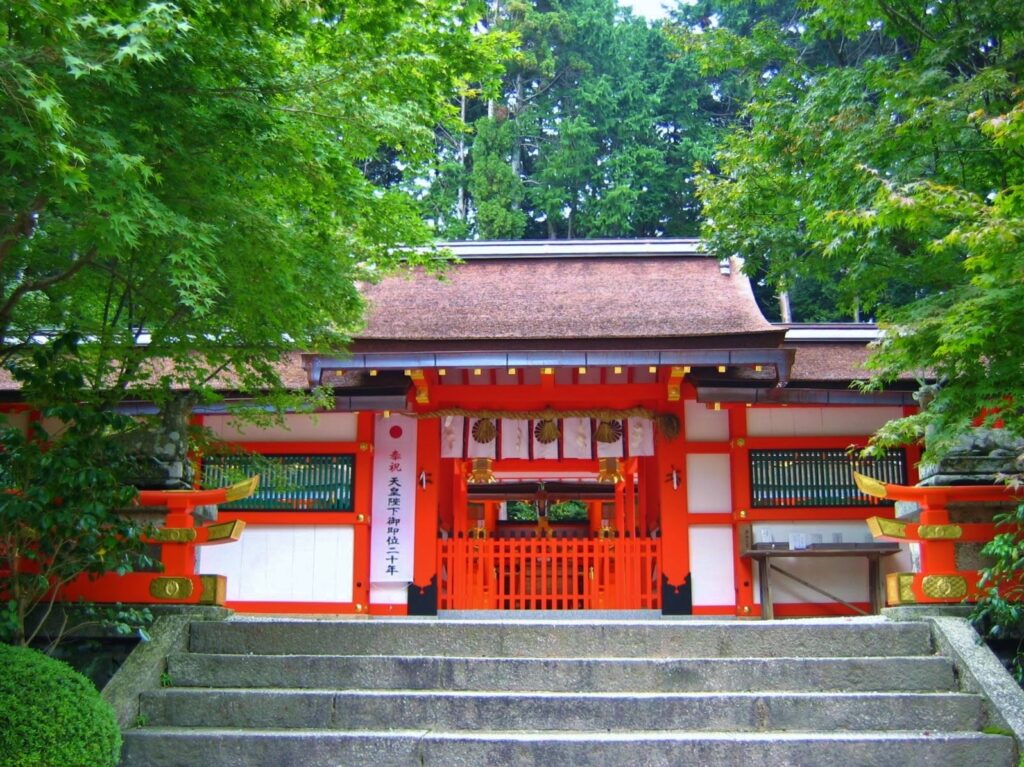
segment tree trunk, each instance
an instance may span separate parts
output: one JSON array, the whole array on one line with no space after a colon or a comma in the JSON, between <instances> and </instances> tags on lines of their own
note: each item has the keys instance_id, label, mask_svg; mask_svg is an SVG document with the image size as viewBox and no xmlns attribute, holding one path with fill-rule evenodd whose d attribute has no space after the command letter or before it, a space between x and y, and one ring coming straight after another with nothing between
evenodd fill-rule
<instances>
[{"instance_id":1,"label":"tree trunk","mask_svg":"<svg viewBox=\"0 0 1024 767\"><path fill-rule=\"evenodd\" d=\"M462 172L460 176L457 197L456 217L464 223L468 220L466 186L465 182L466 176L466 164L467 154L465 134L460 132L459 143L457 150L458 159ZM467 99L464 94L461 98L461 120L463 125L465 125L467 112Z\"/></svg>"},{"instance_id":2,"label":"tree trunk","mask_svg":"<svg viewBox=\"0 0 1024 767\"><path fill-rule=\"evenodd\" d=\"M791 304L789 294L787 290L781 290L778 295L778 299L780 308L781 320L784 323L792 323L792 319Z\"/></svg>"}]
</instances>

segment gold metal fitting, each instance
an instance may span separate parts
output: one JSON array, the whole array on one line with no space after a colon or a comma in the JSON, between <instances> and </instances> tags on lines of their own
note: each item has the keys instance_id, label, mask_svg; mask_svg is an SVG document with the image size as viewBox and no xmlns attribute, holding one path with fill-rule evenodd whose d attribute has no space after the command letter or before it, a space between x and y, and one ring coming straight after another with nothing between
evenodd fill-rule
<instances>
[{"instance_id":1,"label":"gold metal fitting","mask_svg":"<svg viewBox=\"0 0 1024 767\"><path fill-rule=\"evenodd\" d=\"M619 483L624 481L624 477L621 471L620 461L616 458L603 458L599 460L599 470L597 478L599 482L606 483Z\"/></svg>"},{"instance_id":2,"label":"gold metal fitting","mask_svg":"<svg viewBox=\"0 0 1024 767\"><path fill-rule=\"evenodd\" d=\"M493 459L487 458L475 458L472 462L471 469L468 478L471 483L478 484L488 484L496 482L493 471Z\"/></svg>"}]
</instances>

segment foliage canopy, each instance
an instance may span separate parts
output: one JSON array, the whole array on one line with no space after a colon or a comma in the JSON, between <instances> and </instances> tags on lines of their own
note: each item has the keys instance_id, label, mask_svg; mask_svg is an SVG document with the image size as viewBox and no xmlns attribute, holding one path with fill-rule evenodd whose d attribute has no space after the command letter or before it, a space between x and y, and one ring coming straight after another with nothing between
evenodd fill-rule
<instances>
[{"instance_id":1,"label":"foliage canopy","mask_svg":"<svg viewBox=\"0 0 1024 767\"><path fill-rule=\"evenodd\" d=\"M0 590L8 599L0 634L27 643L26 615L54 588L83 573L125 571L144 563L137 526L117 515L135 493L124 481L134 473L114 437L129 427L110 407L131 395L165 404L178 386L202 394L212 383L246 392L281 391L277 363L286 352L337 348L362 322L356 281L374 279L403 262L434 263L430 233L413 198L387 180L405 169L414 176L433 156L435 129L459 130L453 97L489 82L506 45L500 36L482 34L475 26L486 6L482 0L343 2L180 0L33 0L0 6L0 359L15 371L27 401L61 431L0 429L4 492L0 496Z\"/></svg>"},{"instance_id":2,"label":"foliage canopy","mask_svg":"<svg viewBox=\"0 0 1024 767\"><path fill-rule=\"evenodd\" d=\"M404 258L426 263L430 253L409 250L431 239L411 197L380 180L382 157L390 168L417 168L432 157L434 129L458 122L451 98L492 75L500 43L473 30L485 4L452 0L294 3L286 0L149 2L126 0L98 2L38 0L6 5L0 12L0 163L0 336L5 354L39 333L75 328L84 335L93 358L90 383L113 390L157 378L167 370L146 360L173 360L179 380L197 390L223 369L235 372L237 389L261 389L278 383L273 363L285 350L322 348L342 343L361 321L361 303L353 283L378 276Z\"/></svg>"},{"instance_id":3,"label":"foliage canopy","mask_svg":"<svg viewBox=\"0 0 1024 767\"><path fill-rule=\"evenodd\" d=\"M940 0L923 5L903 0L818 0L783 4L792 11L787 24L757 23L742 34L721 26L687 39L710 69L729 69L752 93L738 124L720 147L717 166L703 173L699 185L706 215L705 232L712 250L744 256L748 269L785 288L802 279L828 285L835 301L878 317L886 331L872 361L881 373L870 386L879 386L908 371L938 382L920 414L889 423L875 438L879 444L908 443L927 436L927 455L937 459L980 420L1024 437L1024 360L1018 343L1024 308L1024 6L1010 0ZM990 635L1024 635L1021 577L1024 567L1023 506L995 519L1010 526L983 550L995 560L981 582L987 593L977 612ZM731 11L756 8L755 2L704 3ZM1011 483L1021 482L1021 455Z\"/></svg>"},{"instance_id":4,"label":"foliage canopy","mask_svg":"<svg viewBox=\"0 0 1024 767\"><path fill-rule=\"evenodd\" d=\"M439 134L439 169L423 206L447 238L518 239L682 236L696 234L698 210L693 189L695 161L709 161L713 142L720 125L715 115L718 108L691 55L682 55L662 25L651 25L620 7L615 0L557 0L553 1L503 0L493 3L487 22L491 29L515 35L520 44L506 63L500 91L489 98L464 102L466 118L473 131L470 136Z\"/></svg>"},{"instance_id":5,"label":"foliage canopy","mask_svg":"<svg viewBox=\"0 0 1024 767\"><path fill-rule=\"evenodd\" d=\"M1007 429L1024 434L1024 415L1005 405L1024 396L1024 366L1014 334L1024 320L1024 195L1024 103L1020 84L1024 69L1024 6L1006 1L916 3L836 0L793 4L793 16L786 24L760 23L744 38L725 29L689 38L708 66L740 67L739 59L718 54L742 44L742 73L753 96L718 153L718 166L703 173L699 183L710 250L744 256L748 269L784 286L800 276L831 283L838 302L880 320L889 329L875 359L882 372L878 384L908 371L943 382L927 412L885 428L882 441L913 442L931 425L930 451L941 452L981 414L999 408Z\"/></svg>"}]
</instances>

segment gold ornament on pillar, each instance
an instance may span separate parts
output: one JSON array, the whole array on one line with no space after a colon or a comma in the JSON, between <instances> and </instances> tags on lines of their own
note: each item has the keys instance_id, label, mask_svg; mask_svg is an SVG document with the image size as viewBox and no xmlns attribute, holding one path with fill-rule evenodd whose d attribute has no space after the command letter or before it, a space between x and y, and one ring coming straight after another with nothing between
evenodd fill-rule
<instances>
[{"instance_id":1,"label":"gold ornament on pillar","mask_svg":"<svg viewBox=\"0 0 1024 767\"><path fill-rule=\"evenodd\" d=\"M611 483L616 484L624 481L624 477L621 471L618 458L603 458L599 460L598 481L604 483Z\"/></svg>"},{"instance_id":2,"label":"gold ornament on pillar","mask_svg":"<svg viewBox=\"0 0 1024 767\"><path fill-rule=\"evenodd\" d=\"M471 470L468 476L469 482L475 484L487 484L496 482L493 471L493 459L487 458L474 458L471 465Z\"/></svg>"}]
</instances>

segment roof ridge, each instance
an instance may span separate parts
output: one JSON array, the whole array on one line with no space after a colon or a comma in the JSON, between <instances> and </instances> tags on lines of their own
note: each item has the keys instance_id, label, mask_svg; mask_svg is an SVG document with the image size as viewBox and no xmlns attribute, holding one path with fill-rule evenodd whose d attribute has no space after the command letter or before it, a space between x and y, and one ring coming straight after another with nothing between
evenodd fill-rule
<instances>
[{"instance_id":1,"label":"roof ridge","mask_svg":"<svg viewBox=\"0 0 1024 767\"><path fill-rule=\"evenodd\" d=\"M559 240L483 241L463 241L439 243L439 247L449 249L458 257L465 260L495 259L512 260L541 258L546 259L569 258L619 258L686 257L709 258L713 256L702 249L702 241L697 238L651 238L646 239Z\"/></svg>"}]
</instances>

